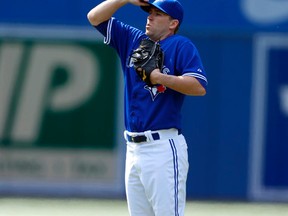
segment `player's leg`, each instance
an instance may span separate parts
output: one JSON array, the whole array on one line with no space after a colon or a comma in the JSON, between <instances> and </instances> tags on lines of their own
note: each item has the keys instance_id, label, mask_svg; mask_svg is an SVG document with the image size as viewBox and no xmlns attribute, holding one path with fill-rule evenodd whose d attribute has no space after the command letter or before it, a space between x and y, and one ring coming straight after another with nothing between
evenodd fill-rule
<instances>
[{"instance_id":1,"label":"player's leg","mask_svg":"<svg viewBox=\"0 0 288 216\"><path fill-rule=\"evenodd\" d=\"M144 169L141 177L145 187L148 198L152 204L155 216L184 216L185 205L186 201L186 182L188 170L188 162L187 145L184 136L180 135L173 138L174 139L156 141L153 145L153 147L149 144L146 148L151 148L150 153L153 151L153 158L147 155L147 159L142 163L147 165L145 169Z\"/></svg>"},{"instance_id":2,"label":"player's leg","mask_svg":"<svg viewBox=\"0 0 288 216\"><path fill-rule=\"evenodd\" d=\"M129 213L130 213L130 216L154 216L153 210L151 204L148 202L144 188L141 182L141 180L139 176L139 170L137 170L137 155L134 151L138 144L127 144L126 162L125 173L125 185L126 195Z\"/></svg>"}]
</instances>

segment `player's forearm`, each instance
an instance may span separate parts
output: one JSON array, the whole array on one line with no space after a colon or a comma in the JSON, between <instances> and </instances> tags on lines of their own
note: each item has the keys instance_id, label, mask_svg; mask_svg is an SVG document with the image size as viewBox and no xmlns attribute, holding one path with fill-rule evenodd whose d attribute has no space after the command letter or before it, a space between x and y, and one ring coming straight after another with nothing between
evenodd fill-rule
<instances>
[{"instance_id":1,"label":"player's forearm","mask_svg":"<svg viewBox=\"0 0 288 216\"><path fill-rule=\"evenodd\" d=\"M154 82L161 84L169 88L179 92L186 95L197 96L203 96L207 93L206 92L205 88L200 84L196 78L188 76L178 76L168 75L160 73L153 73L154 75Z\"/></svg>"},{"instance_id":2,"label":"player's forearm","mask_svg":"<svg viewBox=\"0 0 288 216\"><path fill-rule=\"evenodd\" d=\"M128 3L130 3L137 6L145 6L149 5L146 3L150 1L148 0L107 0L105 1L104 1L92 9L88 12L87 17L89 21L92 25L96 26L105 21L111 18L116 11Z\"/></svg>"},{"instance_id":3,"label":"player's forearm","mask_svg":"<svg viewBox=\"0 0 288 216\"><path fill-rule=\"evenodd\" d=\"M108 0L104 1L92 9L88 12L87 17L89 21L92 25L96 26L105 21L111 18L116 11L123 6L128 3L128 0Z\"/></svg>"}]
</instances>

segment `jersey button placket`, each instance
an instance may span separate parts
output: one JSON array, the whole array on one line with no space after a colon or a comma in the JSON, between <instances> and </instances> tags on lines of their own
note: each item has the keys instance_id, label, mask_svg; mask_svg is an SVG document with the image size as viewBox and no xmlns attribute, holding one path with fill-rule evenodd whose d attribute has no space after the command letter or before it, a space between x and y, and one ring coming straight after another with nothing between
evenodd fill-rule
<instances>
[{"instance_id":1,"label":"jersey button placket","mask_svg":"<svg viewBox=\"0 0 288 216\"><path fill-rule=\"evenodd\" d=\"M132 101L130 107L130 114L131 122L131 126L133 130L137 129L137 119L136 115L137 105L136 106L137 98L137 94L134 92L132 95Z\"/></svg>"}]
</instances>

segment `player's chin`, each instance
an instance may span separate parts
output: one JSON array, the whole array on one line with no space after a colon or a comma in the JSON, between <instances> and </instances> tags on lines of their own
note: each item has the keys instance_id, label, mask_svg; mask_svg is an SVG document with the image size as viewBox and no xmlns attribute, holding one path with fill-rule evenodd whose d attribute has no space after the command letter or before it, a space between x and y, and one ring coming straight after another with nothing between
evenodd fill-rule
<instances>
[{"instance_id":1,"label":"player's chin","mask_svg":"<svg viewBox=\"0 0 288 216\"><path fill-rule=\"evenodd\" d=\"M152 35L151 32L152 31L150 31L146 28L145 34L150 37Z\"/></svg>"},{"instance_id":2,"label":"player's chin","mask_svg":"<svg viewBox=\"0 0 288 216\"><path fill-rule=\"evenodd\" d=\"M151 28L148 26L146 26L146 30L145 28L146 32L147 36L149 34L151 34Z\"/></svg>"}]
</instances>

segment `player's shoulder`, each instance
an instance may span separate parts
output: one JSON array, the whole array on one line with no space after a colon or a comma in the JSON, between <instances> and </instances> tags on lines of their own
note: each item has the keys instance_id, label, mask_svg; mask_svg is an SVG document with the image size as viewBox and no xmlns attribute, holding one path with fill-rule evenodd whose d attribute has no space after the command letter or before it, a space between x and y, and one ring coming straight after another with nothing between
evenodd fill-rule
<instances>
[{"instance_id":1,"label":"player's shoulder","mask_svg":"<svg viewBox=\"0 0 288 216\"><path fill-rule=\"evenodd\" d=\"M187 37L179 34L175 34L171 36L166 39L167 42L172 43L182 44L189 43L193 44L190 38Z\"/></svg>"},{"instance_id":2,"label":"player's shoulder","mask_svg":"<svg viewBox=\"0 0 288 216\"><path fill-rule=\"evenodd\" d=\"M174 34L172 37L174 40L186 42L184 41L191 41L189 38L183 35L178 34Z\"/></svg>"},{"instance_id":3,"label":"player's shoulder","mask_svg":"<svg viewBox=\"0 0 288 216\"><path fill-rule=\"evenodd\" d=\"M178 34L174 34L176 35L173 35L167 38L163 42L170 45L171 46L177 47L177 49L188 48L189 48L189 47L194 49L195 48L196 48L194 44L191 39L185 36Z\"/></svg>"}]
</instances>

